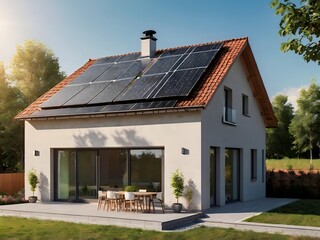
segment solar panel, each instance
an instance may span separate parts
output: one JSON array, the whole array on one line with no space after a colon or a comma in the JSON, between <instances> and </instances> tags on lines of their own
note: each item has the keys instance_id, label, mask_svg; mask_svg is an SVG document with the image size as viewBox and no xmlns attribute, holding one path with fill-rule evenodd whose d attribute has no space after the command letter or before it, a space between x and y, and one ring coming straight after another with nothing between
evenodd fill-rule
<instances>
[{"instance_id":1,"label":"solar panel","mask_svg":"<svg viewBox=\"0 0 320 240\"><path fill-rule=\"evenodd\" d=\"M114 81L104 89L88 103L91 104L96 104L107 103L112 102L114 98L118 96L127 86L131 83L132 79L123 79L125 80L120 80Z\"/></svg>"},{"instance_id":2,"label":"solar panel","mask_svg":"<svg viewBox=\"0 0 320 240\"><path fill-rule=\"evenodd\" d=\"M112 66L112 64L106 64L102 65L94 65L90 66L87 70L78 77L72 81L69 85L87 83L89 83L93 81L101 75L101 74Z\"/></svg>"},{"instance_id":3,"label":"solar panel","mask_svg":"<svg viewBox=\"0 0 320 240\"><path fill-rule=\"evenodd\" d=\"M171 57L159 58L156 62L145 74L150 74L165 73L172 69L172 68L179 59L182 56L175 56Z\"/></svg>"},{"instance_id":4,"label":"solar panel","mask_svg":"<svg viewBox=\"0 0 320 240\"><path fill-rule=\"evenodd\" d=\"M82 90L68 101L62 105L64 106L83 105L84 105L88 103L105 88L113 82L109 81L110 82L101 82L89 84L87 87Z\"/></svg>"},{"instance_id":5,"label":"solar panel","mask_svg":"<svg viewBox=\"0 0 320 240\"><path fill-rule=\"evenodd\" d=\"M67 116L81 115L88 114L95 114L100 112L104 107L105 106L94 106L92 107L71 108L66 108L52 109L48 109L42 110L38 112L34 112L30 117L48 117Z\"/></svg>"},{"instance_id":6,"label":"solar panel","mask_svg":"<svg viewBox=\"0 0 320 240\"><path fill-rule=\"evenodd\" d=\"M153 102L141 102L134 104L134 106L130 109L133 110L137 110L148 109L149 107Z\"/></svg>"},{"instance_id":7,"label":"solar panel","mask_svg":"<svg viewBox=\"0 0 320 240\"><path fill-rule=\"evenodd\" d=\"M143 69L143 65L141 61L138 61L134 62L132 66L125 70L122 74L118 76L118 79L133 78L135 78Z\"/></svg>"},{"instance_id":8,"label":"solar panel","mask_svg":"<svg viewBox=\"0 0 320 240\"><path fill-rule=\"evenodd\" d=\"M101 75L95 80L95 82L104 81L112 80L116 79L116 78L130 67L133 63L134 62L120 62L122 63L118 63L114 64L109 68Z\"/></svg>"},{"instance_id":9,"label":"solar panel","mask_svg":"<svg viewBox=\"0 0 320 240\"><path fill-rule=\"evenodd\" d=\"M189 94L196 84L204 71L204 69L199 68L197 69L182 70L174 72L171 76L161 88L155 95L154 98L178 97L186 96L190 95Z\"/></svg>"},{"instance_id":10,"label":"solar panel","mask_svg":"<svg viewBox=\"0 0 320 240\"><path fill-rule=\"evenodd\" d=\"M83 73L52 97L41 105L42 108L50 108L89 105L102 105L106 103L112 103L119 102L118 108L115 104L105 106L104 111L118 111L129 108L134 109L145 109L170 106L182 97L188 96L196 85L204 72L224 44L220 43L218 44L209 44L201 46L185 47L164 51L157 59L153 60L140 59L140 53L117 56L107 57L99 59ZM132 103L119 103L125 101L129 101ZM62 110L65 111L76 111L74 107L73 110ZM171 100L161 100L169 98ZM153 65L149 66L152 61Z\"/></svg>"},{"instance_id":11,"label":"solar panel","mask_svg":"<svg viewBox=\"0 0 320 240\"><path fill-rule=\"evenodd\" d=\"M188 56L184 62L180 65L178 69L185 69L203 67L207 67L217 53L219 51L215 50L211 50L213 51L201 52L193 53Z\"/></svg>"},{"instance_id":12,"label":"solar panel","mask_svg":"<svg viewBox=\"0 0 320 240\"><path fill-rule=\"evenodd\" d=\"M121 57L117 60L117 62L132 61L136 60L142 55L139 53L135 53L137 54L131 54L125 55Z\"/></svg>"},{"instance_id":13,"label":"solar panel","mask_svg":"<svg viewBox=\"0 0 320 240\"><path fill-rule=\"evenodd\" d=\"M151 75L143 76L135 80L132 84L129 89L118 96L115 100L116 101L132 100L141 99L146 99L157 85L158 85L165 75L166 74L160 74L156 75Z\"/></svg>"},{"instance_id":14,"label":"solar panel","mask_svg":"<svg viewBox=\"0 0 320 240\"><path fill-rule=\"evenodd\" d=\"M80 85L68 85L66 86L50 98L39 106L42 108L59 107L60 107L69 100L86 87L89 85L87 84L84 84Z\"/></svg>"},{"instance_id":15,"label":"solar panel","mask_svg":"<svg viewBox=\"0 0 320 240\"><path fill-rule=\"evenodd\" d=\"M155 108L163 108L174 107L176 105L177 101L178 100L171 100L167 101L156 101L152 102L152 103L149 107L150 109Z\"/></svg>"},{"instance_id":16,"label":"solar panel","mask_svg":"<svg viewBox=\"0 0 320 240\"><path fill-rule=\"evenodd\" d=\"M209 51L210 50L218 50L222 47L223 43L218 43L214 44L210 44L199 46L194 48L193 52Z\"/></svg>"},{"instance_id":17,"label":"solar panel","mask_svg":"<svg viewBox=\"0 0 320 240\"><path fill-rule=\"evenodd\" d=\"M180 48L167 51L163 52L161 55L161 57L172 56L177 55L181 55L186 53L190 51L191 51L192 48L188 47L183 47L185 48Z\"/></svg>"},{"instance_id":18,"label":"solar panel","mask_svg":"<svg viewBox=\"0 0 320 240\"><path fill-rule=\"evenodd\" d=\"M108 64L106 63L112 64L117 61L120 57L118 56L111 56L113 57L108 57L102 58L97 60L93 65L104 64Z\"/></svg>"},{"instance_id":19,"label":"solar panel","mask_svg":"<svg viewBox=\"0 0 320 240\"><path fill-rule=\"evenodd\" d=\"M122 104L108 105L104 107L101 111L101 113L115 112L126 111L131 109L135 104L134 103L130 103L128 104Z\"/></svg>"}]
</instances>

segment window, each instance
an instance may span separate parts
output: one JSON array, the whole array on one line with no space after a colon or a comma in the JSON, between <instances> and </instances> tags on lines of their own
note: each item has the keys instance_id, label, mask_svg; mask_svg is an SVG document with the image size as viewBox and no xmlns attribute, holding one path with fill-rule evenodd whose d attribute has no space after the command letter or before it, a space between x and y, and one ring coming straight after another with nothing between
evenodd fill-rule
<instances>
[{"instance_id":1,"label":"window","mask_svg":"<svg viewBox=\"0 0 320 240\"><path fill-rule=\"evenodd\" d=\"M236 124L236 112L233 108L232 110L232 90L228 88L224 88L224 105L223 118L223 122L226 123L234 125Z\"/></svg>"},{"instance_id":2,"label":"window","mask_svg":"<svg viewBox=\"0 0 320 240\"><path fill-rule=\"evenodd\" d=\"M257 179L257 150L255 149L251 149L251 180L254 181Z\"/></svg>"},{"instance_id":3,"label":"window","mask_svg":"<svg viewBox=\"0 0 320 240\"><path fill-rule=\"evenodd\" d=\"M264 183L265 179L266 170L265 166L266 168L265 158L264 149L262 149L262 183Z\"/></svg>"},{"instance_id":4,"label":"window","mask_svg":"<svg viewBox=\"0 0 320 240\"><path fill-rule=\"evenodd\" d=\"M243 94L242 97L242 112L244 116L249 116L249 101L248 96Z\"/></svg>"}]
</instances>

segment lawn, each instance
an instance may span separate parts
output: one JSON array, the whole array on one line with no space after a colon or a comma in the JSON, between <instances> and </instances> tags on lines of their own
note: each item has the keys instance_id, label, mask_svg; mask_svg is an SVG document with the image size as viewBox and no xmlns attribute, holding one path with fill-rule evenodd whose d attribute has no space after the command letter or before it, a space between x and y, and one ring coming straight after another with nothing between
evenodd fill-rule
<instances>
[{"instance_id":1,"label":"lawn","mask_svg":"<svg viewBox=\"0 0 320 240\"><path fill-rule=\"evenodd\" d=\"M285 224L292 225L309 226L320 227L320 200L300 200L289 204L282 207L277 208L270 211L251 218L246 220L246 221L250 222L254 222L276 224Z\"/></svg>"},{"instance_id":2,"label":"lawn","mask_svg":"<svg viewBox=\"0 0 320 240\"><path fill-rule=\"evenodd\" d=\"M292 170L293 169L302 170L309 170L310 168L310 160L308 159L269 159L266 161L267 169L270 170L274 169L279 170L289 170L291 165ZM320 170L320 161L318 158L317 160L313 160L313 164L312 162L313 168L315 170Z\"/></svg>"},{"instance_id":3,"label":"lawn","mask_svg":"<svg viewBox=\"0 0 320 240\"><path fill-rule=\"evenodd\" d=\"M277 234L257 233L250 231L238 231L231 229L208 228L202 227L186 231L174 232L166 232L146 231L139 229L133 229L110 226L90 225L79 224L54 221L49 221L10 217L0 217L0 239L72 239L150 239L154 240L163 239L177 239L182 240L197 239L201 240L206 239L314 239L316 238L286 236Z\"/></svg>"}]
</instances>

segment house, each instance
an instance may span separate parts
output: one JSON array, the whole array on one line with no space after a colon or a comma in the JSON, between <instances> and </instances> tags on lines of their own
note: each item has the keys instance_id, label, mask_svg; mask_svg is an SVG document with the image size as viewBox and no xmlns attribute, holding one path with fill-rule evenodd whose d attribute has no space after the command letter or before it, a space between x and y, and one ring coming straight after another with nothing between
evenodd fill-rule
<instances>
[{"instance_id":1,"label":"house","mask_svg":"<svg viewBox=\"0 0 320 240\"><path fill-rule=\"evenodd\" d=\"M181 170L185 178L185 184L193 189L192 209L202 210L236 201L245 201L265 197L265 127L276 127L277 122L247 38L242 38L160 50L156 49L155 31L147 30L141 38L141 52L107 57L89 61L38 99L15 117L25 121L25 172L34 167L40 175L40 183L38 195L42 201L64 201L97 199L97 189L120 189L129 184L157 191L163 191L165 204L169 207L175 201L170 184L170 176L177 168ZM186 206L185 198L179 200ZM26 196L30 194L26 185Z\"/></svg>"}]
</instances>

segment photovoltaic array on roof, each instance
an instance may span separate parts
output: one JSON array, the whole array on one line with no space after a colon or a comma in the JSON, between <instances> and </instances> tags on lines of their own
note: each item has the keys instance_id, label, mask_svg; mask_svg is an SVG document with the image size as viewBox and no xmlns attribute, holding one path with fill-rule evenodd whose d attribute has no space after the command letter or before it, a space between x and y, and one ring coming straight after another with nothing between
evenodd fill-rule
<instances>
[{"instance_id":1,"label":"photovoltaic array on roof","mask_svg":"<svg viewBox=\"0 0 320 240\"><path fill-rule=\"evenodd\" d=\"M120 56L115 56L103 58L98 60L83 73L54 95L41 105L42 111L33 114L33 116L55 116L101 113L120 111L131 111L143 109L164 108L173 107L179 99L188 97L199 81L201 77L215 57L223 44L210 44L194 47L186 47L164 51L161 55L151 59L140 58L140 54L132 54Z\"/></svg>"}]
</instances>

